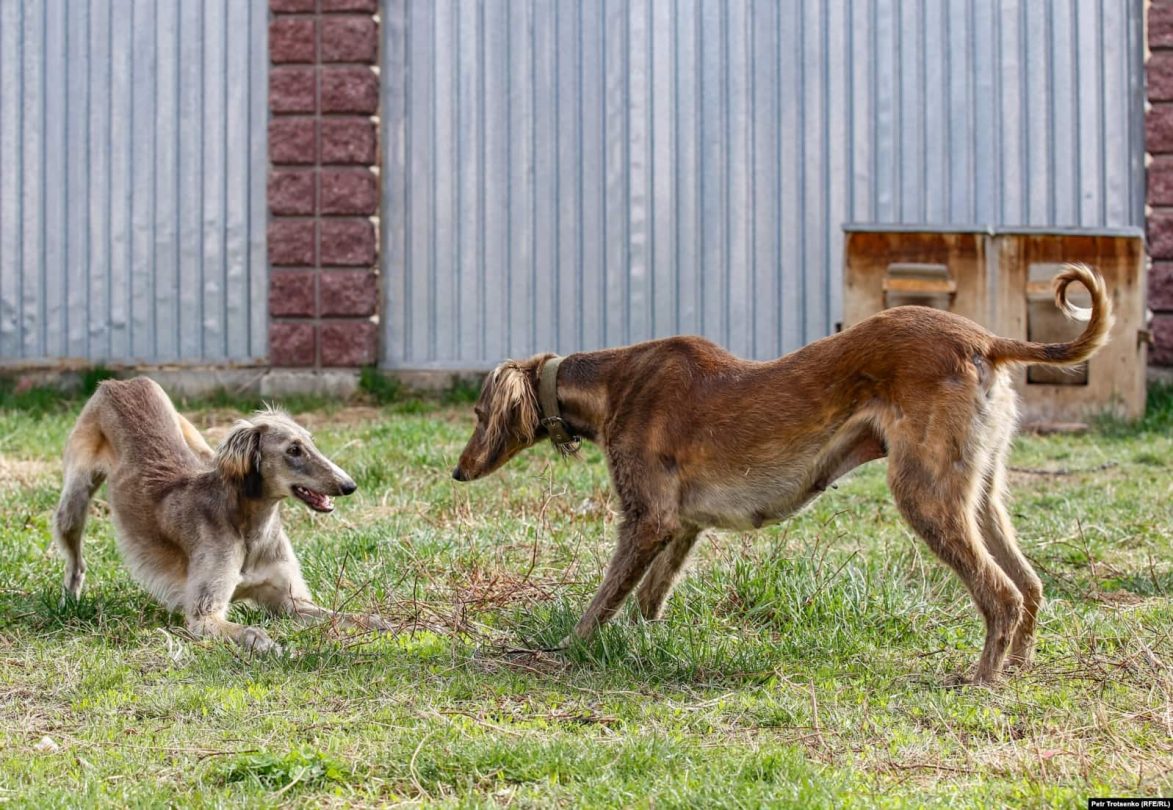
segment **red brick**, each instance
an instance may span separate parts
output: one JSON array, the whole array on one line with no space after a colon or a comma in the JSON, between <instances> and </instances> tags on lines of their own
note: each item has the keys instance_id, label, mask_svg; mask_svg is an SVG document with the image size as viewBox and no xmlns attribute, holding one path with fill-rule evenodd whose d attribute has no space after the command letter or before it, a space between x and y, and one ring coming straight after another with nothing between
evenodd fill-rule
<instances>
[{"instance_id":1,"label":"red brick","mask_svg":"<svg viewBox=\"0 0 1173 810\"><path fill-rule=\"evenodd\" d=\"M304 323L274 322L269 324L269 359L271 364L275 366L313 367L316 363L316 330L314 324Z\"/></svg>"},{"instance_id":2,"label":"red brick","mask_svg":"<svg viewBox=\"0 0 1173 810\"><path fill-rule=\"evenodd\" d=\"M365 67L336 67L322 69L321 78L321 112L374 114L378 108L378 78L373 71Z\"/></svg>"},{"instance_id":3,"label":"red brick","mask_svg":"<svg viewBox=\"0 0 1173 810\"><path fill-rule=\"evenodd\" d=\"M321 163L373 165L376 161L376 135L374 122L361 118L343 118L339 119L323 119L321 123Z\"/></svg>"},{"instance_id":4,"label":"red brick","mask_svg":"<svg viewBox=\"0 0 1173 810\"><path fill-rule=\"evenodd\" d=\"M1158 261L1153 263L1149 278L1149 287L1148 304L1152 310L1160 312L1173 312L1173 262Z\"/></svg>"},{"instance_id":5,"label":"red brick","mask_svg":"<svg viewBox=\"0 0 1173 810\"><path fill-rule=\"evenodd\" d=\"M1151 365L1173 366L1173 314L1165 313L1159 313L1154 315L1151 327L1153 341L1149 349L1148 359Z\"/></svg>"},{"instance_id":6,"label":"red brick","mask_svg":"<svg viewBox=\"0 0 1173 810\"><path fill-rule=\"evenodd\" d=\"M1169 0L1153 0L1148 13L1148 35L1150 48L1173 47L1173 2Z\"/></svg>"},{"instance_id":7,"label":"red brick","mask_svg":"<svg viewBox=\"0 0 1173 810\"><path fill-rule=\"evenodd\" d=\"M269 103L272 113L315 113L315 69L299 67L274 67L270 73Z\"/></svg>"},{"instance_id":8,"label":"red brick","mask_svg":"<svg viewBox=\"0 0 1173 810\"><path fill-rule=\"evenodd\" d=\"M1146 116L1145 126L1146 130L1146 150L1155 153L1162 153L1173 152L1173 104L1159 102L1152 105Z\"/></svg>"},{"instance_id":9,"label":"red brick","mask_svg":"<svg viewBox=\"0 0 1173 810\"><path fill-rule=\"evenodd\" d=\"M269 293L269 313L271 317L283 316L290 317L313 317L316 313L315 278L317 274L311 271L283 271L275 270L270 274Z\"/></svg>"},{"instance_id":10,"label":"red brick","mask_svg":"<svg viewBox=\"0 0 1173 810\"><path fill-rule=\"evenodd\" d=\"M314 213L315 203L315 173L311 171L291 171L271 170L269 175L267 193L270 212L275 215L306 215Z\"/></svg>"},{"instance_id":11,"label":"red brick","mask_svg":"<svg viewBox=\"0 0 1173 810\"><path fill-rule=\"evenodd\" d=\"M269 122L269 142L268 146L270 161L276 164L313 164L316 160L316 121L312 119L299 119L277 118Z\"/></svg>"},{"instance_id":12,"label":"red brick","mask_svg":"<svg viewBox=\"0 0 1173 810\"><path fill-rule=\"evenodd\" d=\"M1173 156L1156 156L1147 169L1147 201L1154 205L1173 205Z\"/></svg>"},{"instance_id":13,"label":"red brick","mask_svg":"<svg viewBox=\"0 0 1173 810\"><path fill-rule=\"evenodd\" d=\"M321 361L323 366L360 366L373 364L376 360L377 334L377 325L368 320L356 320L326 323L321 326Z\"/></svg>"},{"instance_id":14,"label":"red brick","mask_svg":"<svg viewBox=\"0 0 1173 810\"><path fill-rule=\"evenodd\" d=\"M1148 238L1150 255L1155 258L1160 258L1164 259L1173 258L1173 211L1166 209L1160 209L1153 212L1148 218Z\"/></svg>"},{"instance_id":15,"label":"red brick","mask_svg":"<svg viewBox=\"0 0 1173 810\"><path fill-rule=\"evenodd\" d=\"M1146 83L1147 97L1152 101L1173 99L1173 51L1154 51L1146 66Z\"/></svg>"},{"instance_id":16,"label":"red brick","mask_svg":"<svg viewBox=\"0 0 1173 810\"><path fill-rule=\"evenodd\" d=\"M335 12L365 12L373 14L377 11L378 0L321 0L321 11L326 13Z\"/></svg>"},{"instance_id":17,"label":"red brick","mask_svg":"<svg viewBox=\"0 0 1173 810\"><path fill-rule=\"evenodd\" d=\"M298 13L313 12L315 9L315 4L316 0L270 0L270 9L274 14L283 13Z\"/></svg>"},{"instance_id":18,"label":"red brick","mask_svg":"<svg viewBox=\"0 0 1173 810\"><path fill-rule=\"evenodd\" d=\"M277 266L312 266L314 262L314 250L315 220L293 220L275 219L270 222L267 231L267 238L270 264Z\"/></svg>"},{"instance_id":19,"label":"red brick","mask_svg":"<svg viewBox=\"0 0 1173 810\"><path fill-rule=\"evenodd\" d=\"M369 220L355 219L329 219L321 221L320 243L321 265L353 266L373 266L376 255L376 242L374 226Z\"/></svg>"},{"instance_id":20,"label":"red brick","mask_svg":"<svg viewBox=\"0 0 1173 810\"><path fill-rule=\"evenodd\" d=\"M324 316L367 316L375 314L378 304L378 289L376 273L369 271L326 271L320 276L320 291L321 301L320 314Z\"/></svg>"},{"instance_id":21,"label":"red brick","mask_svg":"<svg viewBox=\"0 0 1173 810\"><path fill-rule=\"evenodd\" d=\"M321 50L321 62L355 62L374 63L377 58L377 26L372 18L365 16L341 16L322 19Z\"/></svg>"},{"instance_id":22,"label":"red brick","mask_svg":"<svg viewBox=\"0 0 1173 810\"><path fill-rule=\"evenodd\" d=\"M375 175L368 170L335 170L321 172L321 186L320 209L322 214L363 215L374 214L378 207L378 190Z\"/></svg>"},{"instance_id":23,"label":"red brick","mask_svg":"<svg viewBox=\"0 0 1173 810\"><path fill-rule=\"evenodd\" d=\"M311 63L315 61L316 51L316 27L313 19L301 18L277 17L269 25L269 53L273 64L289 63Z\"/></svg>"}]
</instances>

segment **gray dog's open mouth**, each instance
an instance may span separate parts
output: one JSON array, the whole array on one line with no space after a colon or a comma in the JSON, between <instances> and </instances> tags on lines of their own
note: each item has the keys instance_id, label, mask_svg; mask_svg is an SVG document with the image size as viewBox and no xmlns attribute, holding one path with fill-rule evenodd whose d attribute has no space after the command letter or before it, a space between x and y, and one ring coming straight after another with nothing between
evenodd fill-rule
<instances>
[{"instance_id":1,"label":"gray dog's open mouth","mask_svg":"<svg viewBox=\"0 0 1173 810\"><path fill-rule=\"evenodd\" d=\"M316 511L325 513L333 511L334 507L332 500L329 496L298 485L294 485L292 489L294 495L305 503L312 509Z\"/></svg>"}]
</instances>

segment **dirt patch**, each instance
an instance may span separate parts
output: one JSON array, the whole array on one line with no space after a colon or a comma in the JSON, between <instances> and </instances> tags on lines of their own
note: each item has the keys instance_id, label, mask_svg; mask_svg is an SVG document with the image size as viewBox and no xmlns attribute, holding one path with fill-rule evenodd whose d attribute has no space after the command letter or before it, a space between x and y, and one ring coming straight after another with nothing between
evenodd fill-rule
<instances>
[{"instance_id":1,"label":"dirt patch","mask_svg":"<svg viewBox=\"0 0 1173 810\"><path fill-rule=\"evenodd\" d=\"M341 408L332 412L308 412L295 414L293 419L311 431L327 427L349 427L369 424L385 420L386 416L378 407L359 405L354 405Z\"/></svg>"},{"instance_id":2,"label":"dirt patch","mask_svg":"<svg viewBox=\"0 0 1173 810\"><path fill-rule=\"evenodd\" d=\"M12 489L31 488L51 480L59 474L59 463L38 460L20 459L5 456L0 453L0 489Z\"/></svg>"}]
</instances>

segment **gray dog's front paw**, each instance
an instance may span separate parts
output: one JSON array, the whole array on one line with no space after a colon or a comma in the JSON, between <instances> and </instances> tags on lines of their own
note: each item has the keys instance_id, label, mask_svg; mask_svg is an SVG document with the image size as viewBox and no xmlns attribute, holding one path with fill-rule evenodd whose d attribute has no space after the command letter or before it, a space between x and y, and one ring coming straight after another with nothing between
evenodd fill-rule
<instances>
[{"instance_id":1,"label":"gray dog's front paw","mask_svg":"<svg viewBox=\"0 0 1173 810\"><path fill-rule=\"evenodd\" d=\"M248 651L260 655L281 655L283 651L281 646L272 640L262 629L254 627L245 627L242 631L238 640L239 646Z\"/></svg>"}]
</instances>

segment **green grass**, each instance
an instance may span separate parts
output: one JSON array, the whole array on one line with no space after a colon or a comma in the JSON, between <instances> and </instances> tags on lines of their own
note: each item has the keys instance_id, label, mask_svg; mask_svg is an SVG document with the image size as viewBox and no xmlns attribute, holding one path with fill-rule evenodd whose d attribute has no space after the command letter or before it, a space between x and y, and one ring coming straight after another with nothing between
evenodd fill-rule
<instances>
[{"instance_id":1,"label":"green grass","mask_svg":"<svg viewBox=\"0 0 1173 810\"><path fill-rule=\"evenodd\" d=\"M294 652L285 659L251 659L225 643L193 640L129 578L117 559L111 524L99 499L87 530L88 588L77 603L60 600L61 561L49 550L49 515L58 495L60 448L81 403L38 392L0 392L0 802L32 807L95 805L312 805L822 807L1085 806L1087 795L1173 794L1173 438L1173 393L1154 389L1150 415L1138 427L1107 423L1083 437L1020 437L1013 458L1014 515L1025 549L1046 582L1036 666L995 690L946 686L976 659L982 630L965 592L900 521L887 495L882 462L865 467L795 520L757 533L708 533L661 623L641 624L628 609L593 642L560 656L522 651L555 643L569 628L597 585L613 541L615 518L602 457L589 447L582 461L561 462L549 446L536 447L490 480L461 486L448 474L472 423L466 390L454 388L445 401L412 398L370 376L367 397L383 404L293 403L326 451L354 475L361 490L326 517L289 503L284 516L311 585L322 603L381 611L401 628L393 636L338 635L237 609L243 620L260 623ZM184 406L200 428L220 428L253 403L225 398Z\"/></svg>"}]
</instances>

